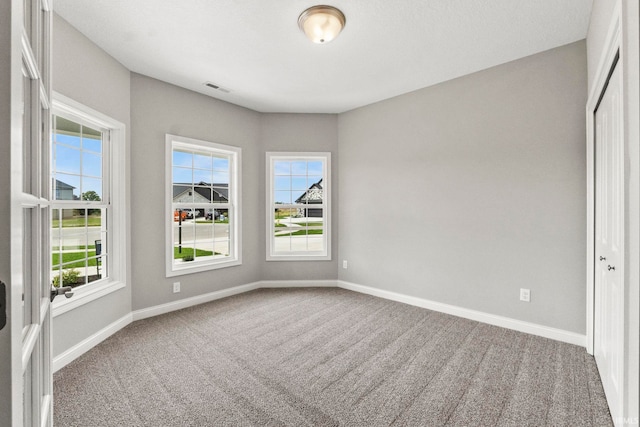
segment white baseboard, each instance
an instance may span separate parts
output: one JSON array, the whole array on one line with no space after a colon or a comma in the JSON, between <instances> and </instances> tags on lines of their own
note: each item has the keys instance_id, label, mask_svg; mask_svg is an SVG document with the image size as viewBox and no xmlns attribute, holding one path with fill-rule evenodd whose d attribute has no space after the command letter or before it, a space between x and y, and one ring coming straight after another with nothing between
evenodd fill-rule
<instances>
[{"instance_id":1,"label":"white baseboard","mask_svg":"<svg viewBox=\"0 0 640 427\"><path fill-rule=\"evenodd\" d=\"M270 280L255 282L151 307L134 311L111 324L54 358L53 363L54 372L62 368L107 338L134 321L159 315L219 299L262 288L337 287L411 305L518 331L584 347L586 347L586 336L567 331L482 312L380 289L339 280Z\"/></svg>"},{"instance_id":2,"label":"white baseboard","mask_svg":"<svg viewBox=\"0 0 640 427\"><path fill-rule=\"evenodd\" d=\"M258 282L261 288L295 288L318 287L337 287L337 280L267 280Z\"/></svg>"},{"instance_id":3,"label":"white baseboard","mask_svg":"<svg viewBox=\"0 0 640 427\"><path fill-rule=\"evenodd\" d=\"M73 361L112 335L128 325L132 322L132 315L129 313L77 344L70 348L53 359L53 372L57 371Z\"/></svg>"},{"instance_id":4,"label":"white baseboard","mask_svg":"<svg viewBox=\"0 0 640 427\"><path fill-rule=\"evenodd\" d=\"M147 308L138 310L132 312L133 321L139 320L163 314L197 305L219 299L254 290L260 288L260 282L255 282L243 285L242 285L192 297L183 299L176 301Z\"/></svg>"},{"instance_id":5,"label":"white baseboard","mask_svg":"<svg viewBox=\"0 0 640 427\"><path fill-rule=\"evenodd\" d=\"M489 324L539 336L583 347L586 347L586 336L572 332L514 319L442 303L432 301L425 299L402 294L338 280L336 286L346 289L423 308Z\"/></svg>"}]
</instances>

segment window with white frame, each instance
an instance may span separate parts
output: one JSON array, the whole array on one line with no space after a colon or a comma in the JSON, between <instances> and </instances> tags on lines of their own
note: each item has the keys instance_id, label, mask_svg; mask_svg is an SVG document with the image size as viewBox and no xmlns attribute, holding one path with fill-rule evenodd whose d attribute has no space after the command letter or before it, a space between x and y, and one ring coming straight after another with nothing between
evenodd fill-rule
<instances>
[{"instance_id":1,"label":"window with white frame","mask_svg":"<svg viewBox=\"0 0 640 427\"><path fill-rule=\"evenodd\" d=\"M51 226L50 230L51 278L53 287L68 286L75 288L72 300L57 299L54 305L54 316L124 286L126 279L126 246L125 213L124 128L123 124L59 94L54 94L51 143L50 147L51 169Z\"/></svg>"},{"instance_id":2,"label":"window with white frame","mask_svg":"<svg viewBox=\"0 0 640 427\"><path fill-rule=\"evenodd\" d=\"M331 153L296 153L268 152L266 158L267 184L267 260L331 260L330 237L331 233L330 220L330 165Z\"/></svg>"},{"instance_id":3,"label":"window with white frame","mask_svg":"<svg viewBox=\"0 0 640 427\"><path fill-rule=\"evenodd\" d=\"M167 231L166 276L172 276L237 265L241 264L240 237L240 163L241 149L237 147L172 135L166 135L167 176L166 217Z\"/></svg>"}]
</instances>

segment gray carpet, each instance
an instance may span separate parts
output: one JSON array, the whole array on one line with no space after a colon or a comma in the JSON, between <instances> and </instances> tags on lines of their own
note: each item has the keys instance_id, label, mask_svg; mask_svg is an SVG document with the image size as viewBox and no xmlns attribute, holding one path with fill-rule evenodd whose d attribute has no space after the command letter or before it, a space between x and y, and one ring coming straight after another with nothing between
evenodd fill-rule
<instances>
[{"instance_id":1,"label":"gray carpet","mask_svg":"<svg viewBox=\"0 0 640 427\"><path fill-rule=\"evenodd\" d=\"M612 424L594 359L579 347L336 288L263 289L132 323L54 375L54 420L56 426L509 426L608 426Z\"/></svg>"}]
</instances>

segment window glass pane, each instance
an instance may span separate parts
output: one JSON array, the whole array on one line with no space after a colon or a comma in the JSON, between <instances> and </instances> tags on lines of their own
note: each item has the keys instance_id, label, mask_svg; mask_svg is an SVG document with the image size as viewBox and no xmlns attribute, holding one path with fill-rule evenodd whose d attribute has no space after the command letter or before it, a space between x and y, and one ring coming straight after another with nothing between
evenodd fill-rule
<instances>
[{"instance_id":1,"label":"window glass pane","mask_svg":"<svg viewBox=\"0 0 640 427\"><path fill-rule=\"evenodd\" d=\"M211 184L212 182L212 174L211 170L206 170L194 169L193 172L193 181L194 183L203 185L204 184Z\"/></svg>"},{"instance_id":2,"label":"window glass pane","mask_svg":"<svg viewBox=\"0 0 640 427\"><path fill-rule=\"evenodd\" d=\"M308 192L302 192L298 191L293 193L293 197L296 197L294 201L292 202L295 204L306 204L310 201L308 201L308 196L309 196Z\"/></svg>"},{"instance_id":3,"label":"window glass pane","mask_svg":"<svg viewBox=\"0 0 640 427\"><path fill-rule=\"evenodd\" d=\"M177 149L173 149L173 167L178 166L191 168L193 164L193 153Z\"/></svg>"},{"instance_id":4,"label":"window glass pane","mask_svg":"<svg viewBox=\"0 0 640 427\"><path fill-rule=\"evenodd\" d=\"M88 283L96 281L101 279L105 277L105 272L109 270L107 270L107 259L108 259L107 255L103 255L92 260L92 264L89 268Z\"/></svg>"},{"instance_id":5,"label":"window glass pane","mask_svg":"<svg viewBox=\"0 0 640 427\"><path fill-rule=\"evenodd\" d=\"M87 152L83 152L82 159L82 172L84 176L102 177L102 157L99 155Z\"/></svg>"},{"instance_id":6,"label":"window glass pane","mask_svg":"<svg viewBox=\"0 0 640 427\"><path fill-rule=\"evenodd\" d=\"M322 176L319 176L311 175L307 177L307 188L310 189L315 186L319 189L321 189L322 185Z\"/></svg>"},{"instance_id":7,"label":"window glass pane","mask_svg":"<svg viewBox=\"0 0 640 427\"><path fill-rule=\"evenodd\" d=\"M291 180L292 190L297 191L303 191L307 189L307 187L308 189L306 176L292 176Z\"/></svg>"},{"instance_id":8,"label":"window glass pane","mask_svg":"<svg viewBox=\"0 0 640 427\"><path fill-rule=\"evenodd\" d=\"M54 180L54 196L56 200L79 200L80 196L80 176L75 176L56 173Z\"/></svg>"},{"instance_id":9,"label":"window glass pane","mask_svg":"<svg viewBox=\"0 0 640 427\"><path fill-rule=\"evenodd\" d=\"M102 200L102 179L83 177L82 180L82 200L89 200L98 201Z\"/></svg>"},{"instance_id":10,"label":"window glass pane","mask_svg":"<svg viewBox=\"0 0 640 427\"><path fill-rule=\"evenodd\" d=\"M179 222L174 222L174 259L179 260L182 262L189 262L195 260L194 244L195 232L194 223L185 221Z\"/></svg>"},{"instance_id":11,"label":"window glass pane","mask_svg":"<svg viewBox=\"0 0 640 427\"><path fill-rule=\"evenodd\" d=\"M84 228L86 225L86 209L60 209L61 215L56 219L52 221L52 227L65 229L73 231L78 228Z\"/></svg>"},{"instance_id":12,"label":"window glass pane","mask_svg":"<svg viewBox=\"0 0 640 427\"><path fill-rule=\"evenodd\" d=\"M229 159L225 158L217 157L213 157L213 166L214 170L219 171L229 171Z\"/></svg>"},{"instance_id":13,"label":"window glass pane","mask_svg":"<svg viewBox=\"0 0 640 427\"><path fill-rule=\"evenodd\" d=\"M228 187L226 186L219 186L217 185L213 187L213 193L212 191L213 198L213 202L216 203L228 203L229 201L229 194Z\"/></svg>"},{"instance_id":14,"label":"window glass pane","mask_svg":"<svg viewBox=\"0 0 640 427\"><path fill-rule=\"evenodd\" d=\"M277 204L291 204L292 202L291 191L275 191L274 194L274 202Z\"/></svg>"},{"instance_id":15,"label":"window glass pane","mask_svg":"<svg viewBox=\"0 0 640 427\"><path fill-rule=\"evenodd\" d=\"M103 222L103 212L107 209L87 209L87 224L89 228L89 240L93 241L101 238L101 234Z\"/></svg>"},{"instance_id":16,"label":"window glass pane","mask_svg":"<svg viewBox=\"0 0 640 427\"><path fill-rule=\"evenodd\" d=\"M102 153L102 132L90 128L83 125L82 129L83 133L83 137L82 146L83 150L91 151L97 153Z\"/></svg>"},{"instance_id":17,"label":"window glass pane","mask_svg":"<svg viewBox=\"0 0 640 427\"><path fill-rule=\"evenodd\" d=\"M311 161L307 162L307 174L310 175L315 175L321 177L323 174L323 161Z\"/></svg>"},{"instance_id":18,"label":"window glass pane","mask_svg":"<svg viewBox=\"0 0 640 427\"><path fill-rule=\"evenodd\" d=\"M274 216L276 223L280 222L287 225L292 221L288 221L288 220L297 216L298 209L294 208L275 208L275 216Z\"/></svg>"},{"instance_id":19,"label":"window glass pane","mask_svg":"<svg viewBox=\"0 0 640 427\"><path fill-rule=\"evenodd\" d=\"M213 181L214 185L222 185L220 184L228 185L229 183L229 174L226 172L214 171L213 174Z\"/></svg>"},{"instance_id":20,"label":"window glass pane","mask_svg":"<svg viewBox=\"0 0 640 427\"><path fill-rule=\"evenodd\" d=\"M287 191L291 190L291 177L289 176L275 176L274 179L274 190L277 191Z\"/></svg>"},{"instance_id":21,"label":"window glass pane","mask_svg":"<svg viewBox=\"0 0 640 427\"><path fill-rule=\"evenodd\" d=\"M80 164L81 166L81 150L72 148L61 145L56 145L55 150L55 161L54 168L56 172L66 173L80 175L81 171Z\"/></svg>"},{"instance_id":22,"label":"window glass pane","mask_svg":"<svg viewBox=\"0 0 640 427\"><path fill-rule=\"evenodd\" d=\"M56 131L54 135L54 140L55 142L75 147L80 148L81 144L80 134L81 130L80 124L73 122L62 117L56 116L55 121Z\"/></svg>"},{"instance_id":23,"label":"window glass pane","mask_svg":"<svg viewBox=\"0 0 640 427\"><path fill-rule=\"evenodd\" d=\"M289 161L282 161L278 160L273 162L274 166L274 174L277 175L290 175L291 173L291 162Z\"/></svg>"},{"instance_id":24,"label":"window glass pane","mask_svg":"<svg viewBox=\"0 0 640 427\"><path fill-rule=\"evenodd\" d=\"M215 251L214 256L217 257L229 257L230 255L230 245L231 243L229 239L216 238L215 242L214 243L214 249Z\"/></svg>"},{"instance_id":25,"label":"window glass pane","mask_svg":"<svg viewBox=\"0 0 640 427\"><path fill-rule=\"evenodd\" d=\"M306 161L292 161L291 164L291 174L294 175L306 175L307 171L306 166Z\"/></svg>"},{"instance_id":26,"label":"window glass pane","mask_svg":"<svg viewBox=\"0 0 640 427\"><path fill-rule=\"evenodd\" d=\"M62 264L58 264L54 270L54 275L52 281L54 287L68 286L75 287L80 286L86 283L86 258L81 256L82 252L63 252L62 257Z\"/></svg>"},{"instance_id":27,"label":"window glass pane","mask_svg":"<svg viewBox=\"0 0 640 427\"><path fill-rule=\"evenodd\" d=\"M193 187L184 185L177 185L173 184L173 201L176 203L189 203L194 201L193 193Z\"/></svg>"},{"instance_id":28,"label":"window glass pane","mask_svg":"<svg viewBox=\"0 0 640 427\"><path fill-rule=\"evenodd\" d=\"M58 133L55 136L55 141L57 144L74 147L80 148L81 144L81 140L80 136Z\"/></svg>"},{"instance_id":29,"label":"window glass pane","mask_svg":"<svg viewBox=\"0 0 640 427\"><path fill-rule=\"evenodd\" d=\"M187 221L189 213L189 209L179 208L174 210L173 215L173 221L179 225Z\"/></svg>"},{"instance_id":30,"label":"window glass pane","mask_svg":"<svg viewBox=\"0 0 640 427\"><path fill-rule=\"evenodd\" d=\"M195 258L209 257L213 257L214 253L214 225L212 221L197 221L195 225L195 240L194 244L195 248Z\"/></svg>"},{"instance_id":31,"label":"window glass pane","mask_svg":"<svg viewBox=\"0 0 640 427\"><path fill-rule=\"evenodd\" d=\"M214 221L213 234L215 255L226 257L230 255L230 213L228 209L218 209L219 215Z\"/></svg>"},{"instance_id":32,"label":"window glass pane","mask_svg":"<svg viewBox=\"0 0 640 427\"><path fill-rule=\"evenodd\" d=\"M193 170L189 168L189 169L181 167L173 167L173 183L186 183L193 184Z\"/></svg>"},{"instance_id":33,"label":"window glass pane","mask_svg":"<svg viewBox=\"0 0 640 427\"><path fill-rule=\"evenodd\" d=\"M196 168L200 169L211 170L213 166L212 157L208 154L204 154L196 153L193 157L193 167Z\"/></svg>"},{"instance_id":34,"label":"window glass pane","mask_svg":"<svg viewBox=\"0 0 640 427\"><path fill-rule=\"evenodd\" d=\"M212 203L212 188L208 186L195 186L194 189L194 203Z\"/></svg>"},{"instance_id":35,"label":"window glass pane","mask_svg":"<svg viewBox=\"0 0 640 427\"><path fill-rule=\"evenodd\" d=\"M275 252L287 252L291 251L291 242L290 231L285 230L274 236L273 245Z\"/></svg>"}]
</instances>

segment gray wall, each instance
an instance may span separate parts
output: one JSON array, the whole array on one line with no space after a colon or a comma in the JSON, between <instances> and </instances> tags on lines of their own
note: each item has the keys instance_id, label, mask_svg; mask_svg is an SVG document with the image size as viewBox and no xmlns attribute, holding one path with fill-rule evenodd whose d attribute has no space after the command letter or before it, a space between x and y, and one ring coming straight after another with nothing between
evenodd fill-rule
<instances>
[{"instance_id":1,"label":"gray wall","mask_svg":"<svg viewBox=\"0 0 640 427\"><path fill-rule=\"evenodd\" d=\"M337 276L337 246L339 221L337 207L339 189L338 158L338 146L337 115L319 114L262 114L260 139L262 149L260 153L260 188L259 192L260 206L260 214L258 219L260 226L260 258L263 263L261 274L261 280L303 280L307 279L320 280L335 280ZM300 262L282 261L266 261L266 220L266 188L265 153L269 151L320 151L332 153L331 163L332 167L331 179L332 209L331 219L332 227L332 259L328 261L304 261Z\"/></svg>"},{"instance_id":2,"label":"gray wall","mask_svg":"<svg viewBox=\"0 0 640 427\"><path fill-rule=\"evenodd\" d=\"M260 117L259 113L180 88L157 80L132 73L131 88L132 134L131 169L132 216L131 223L132 227L133 309L138 310L239 285L250 283L260 279L260 270L264 259L262 246L261 219L256 213L264 210L260 201L263 187L262 164L264 160L259 149ZM167 133L235 146L242 147L242 265L169 278L165 276L165 137ZM181 293L172 293L173 281L181 281Z\"/></svg>"},{"instance_id":3,"label":"gray wall","mask_svg":"<svg viewBox=\"0 0 640 427\"><path fill-rule=\"evenodd\" d=\"M261 114L130 72L56 17L54 77L56 90L126 123L130 132L130 180L131 268L130 288L91 305L102 311L99 320L67 337L56 337L56 354L132 310L142 309L259 280L340 279L572 331L584 333L584 172L584 106L586 89L585 42L577 43L339 115ZM171 278L165 278L164 229L165 175L165 133L213 141L242 147L243 265ZM333 229L332 261L265 262L265 151L332 151ZM56 318L57 325L71 326L92 309L77 309ZM519 287L532 289L532 303L518 302ZM173 295L170 283L180 280L183 291ZM349 259L349 270L338 268L342 259Z\"/></svg>"},{"instance_id":4,"label":"gray wall","mask_svg":"<svg viewBox=\"0 0 640 427\"><path fill-rule=\"evenodd\" d=\"M54 14L53 29L52 66L53 90L126 124L127 159L129 159L130 140L130 73L127 69L80 33L59 16ZM54 357L131 312L131 264L129 264L127 286L105 297L55 317L53 323L53 353ZM129 163L124 168L129 171Z\"/></svg>"},{"instance_id":5,"label":"gray wall","mask_svg":"<svg viewBox=\"0 0 640 427\"><path fill-rule=\"evenodd\" d=\"M585 42L581 41L342 114L339 118L339 175L340 259L350 261L348 270L339 269L339 279L578 333L585 333L585 106L587 83ZM519 288L531 288L531 303L519 302Z\"/></svg>"}]
</instances>

